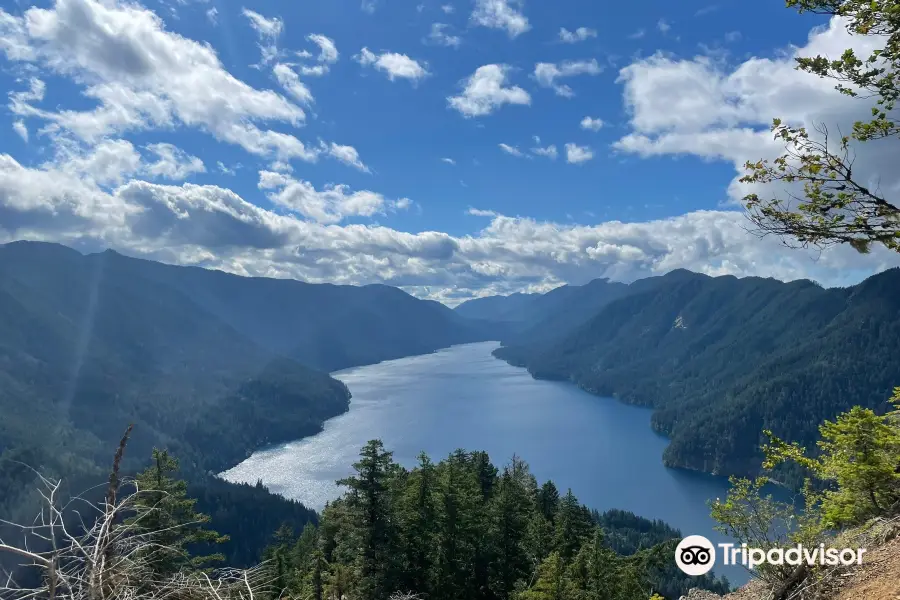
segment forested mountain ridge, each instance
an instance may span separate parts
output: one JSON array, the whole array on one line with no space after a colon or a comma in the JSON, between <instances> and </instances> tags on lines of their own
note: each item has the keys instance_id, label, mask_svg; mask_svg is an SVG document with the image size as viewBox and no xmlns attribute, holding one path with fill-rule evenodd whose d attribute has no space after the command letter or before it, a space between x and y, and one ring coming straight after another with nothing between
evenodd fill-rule
<instances>
[{"instance_id":1,"label":"forested mountain ridge","mask_svg":"<svg viewBox=\"0 0 900 600\"><path fill-rule=\"evenodd\" d=\"M347 410L350 395L345 385L317 369L336 369L430 351L456 343L482 340L481 325L464 319L440 304L418 300L397 289L384 286L322 286L290 281L245 278L197 268L174 267L108 252L86 255L57 244L17 242L0 246L0 429L0 458L13 458L76 482L102 473L126 425L136 424L123 467L129 469L144 462L153 446L166 447L181 458L184 471L199 477L231 466L259 447L317 433L325 420ZM0 461L0 512L6 514L19 504L15 497L29 488L32 475L9 461Z\"/></svg>"},{"instance_id":2,"label":"forested mountain ridge","mask_svg":"<svg viewBox=\"0 0 900 600\"><path fill-rule=\"evenodd\" d=\"M600 308L592 319L558 339L501 347L494 354L513 363L527 367L534 377L571 380L588 391L655 408L653 427L672 439L663 459L669 465L716 473L751 473L760 465L761 430L770 428L778 437L811 444L819 422L857 405L886 411L891 389L900 378L900 294L900 270L893 269L871 277L855 287L827 290L810 281L782 282L770 279L708 276L681 271L631 284L632 291Z\"/></svg>"}]
</instances>

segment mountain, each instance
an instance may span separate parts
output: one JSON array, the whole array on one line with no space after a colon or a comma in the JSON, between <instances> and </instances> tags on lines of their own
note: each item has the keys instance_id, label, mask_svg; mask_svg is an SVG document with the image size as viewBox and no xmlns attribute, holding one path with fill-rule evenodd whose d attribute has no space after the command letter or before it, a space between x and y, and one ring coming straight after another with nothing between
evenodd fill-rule
<instances>
[{"instance_id":1,"label":"mountain","mask_svg":"<svg viewBox=\"0 0 900 600\"><path fill-rule=\"evenodd\" d=\"M503 323L508 326L508 334L502 338L505 344L518 344L548 339L573 329L587 320L607 303L627 293L629 285L598 278L582 286L566 285L558 287L544 294L514 294L507 296L492 296L470 300L457 306L455 312L467 317Z\"/></svg>"},{"instance_id":2,"label":"mountain","mask_svg":"<svg viewBox=\"0 0 900 600\"><path fill-rule=\"evenodd\" d=\"M467 320L442 305L416 299L393 287L313 285L295 281L241 277L204 269L178 267L126 257L111 251L86 255L56 244L17 242L0 246L0 429L0 456L66 474L71 481L104 472L127 424L135 424L124 467L143 464L154 446L165 446L180 458L187 473L219 472L260 447L317 433L325 420L347 410L350 394L342 383L321 372L427 352L453 344L487 339L484 325ZM12 462L0 460L0 513L14 504L12 490L24 489L31 475Z\"/></svg>"},{"instance_id":3,"label":"mountain","mask_svg":"<svg viewBox=\"0 0 900 600\"><path fill-rule=\"evenodd\" d=\"M589 321L555 338L512 344L496 350L495 355L527 368L537 378L569 380L594 393L656 408L652 421L654 428L672 439L663 457L667 464L716 473L751 473L759 467L763 428L785 439L812 445L818 425L857 404L884 412L892 387L900 383L900 299L900 270L894 269L872 277L854 287L828 290L808 281L783 282L757 278L713 277L682 271L633 283L624 295L603 305Z\"/></svg>"}]
</instances>

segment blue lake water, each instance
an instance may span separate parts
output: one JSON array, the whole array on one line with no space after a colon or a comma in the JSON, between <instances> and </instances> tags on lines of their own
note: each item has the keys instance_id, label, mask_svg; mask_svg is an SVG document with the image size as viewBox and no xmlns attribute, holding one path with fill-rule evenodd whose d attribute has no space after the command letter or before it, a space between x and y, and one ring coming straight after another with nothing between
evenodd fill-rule
<instances>
[{"instance_id":1,"label":"blue lake water","mask_svg":"<svg viewBox=\"0 0 900 600\"><path fill-rule=\"evenodd\" d=\"M562 492L570 487L581 502L600 511L618 507L652 519L661 519L680 529L684 535L701 534L716 542L725 538L713 530L707 502L726 495L729 483L724 479L666 468L660 460L667 441L649 428L650 410L591 395L568 383L535 380L525 371L490 356L498 344L491 342L457 346L434 353L345 370L332 374L347 384L353 396L349 412L328 421L319 435L258 452L222 475L230 481L255 483L260 478L270 490L298 500L318 510L341 493L333 481L349 474L361 448L369 439L380 438L399 463L411 468L422 450L437 461L456 449L486 450L499 468L515 454L525 459L540 482L551 478ZM746 582L747 572L740 568L716 568L734 583Z\"/></svg>"}]
</instances>

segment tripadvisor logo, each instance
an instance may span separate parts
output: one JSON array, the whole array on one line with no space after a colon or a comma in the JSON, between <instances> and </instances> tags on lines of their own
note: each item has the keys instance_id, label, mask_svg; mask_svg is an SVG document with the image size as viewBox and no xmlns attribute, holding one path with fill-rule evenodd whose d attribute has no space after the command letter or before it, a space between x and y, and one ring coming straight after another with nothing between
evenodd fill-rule
<instances>
[{"instance_id":1,"label":"tripadvisor logo","mask_svg":"<svg viewBox=\"0 0 900 600\"><path fill-rule=\"evenodd\" d=\"M699 576L708 573L714 566L716 558L714 545L706 538L699 535L692 535L683 539L676 548L675 559L677 565L686 575Z\"/></svg>"},{"instance_id":2,"label":"tripadvisor logo","mask_svg":"<svg viewBox=\"0 0 900 600\"><path fill-rule=\"evenodd\" d=\"M752 570L762 564L797 566L803 564L814 566L860 565L867 549L838 548L826 548L824 544L811 548L799 544L788 548L773 548L766 550L759 548L751 548L746 544L718 543L718 553L722 560L722 565L742 565ZM716 563L717 554L716 547L707 538L697 535L692 535L683 539L676 548L675 559L677 565L686 575L699 576L708 573Z\"/></svg>"}]
</instances>

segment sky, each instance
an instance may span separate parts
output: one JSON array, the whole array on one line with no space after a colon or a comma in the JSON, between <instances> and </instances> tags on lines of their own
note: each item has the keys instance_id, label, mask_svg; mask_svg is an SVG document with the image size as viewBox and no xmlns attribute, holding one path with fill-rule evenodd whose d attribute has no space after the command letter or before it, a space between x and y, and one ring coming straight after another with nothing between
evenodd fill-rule
<instances>
[{"instance_id":1,"label":"sky","mask_svg":"<svg viewBox=\"0 0 900 600\"><path fill-rule=\"evenodd\" d=\"M731 0L698 0L601 3L592 0L315 0L237 2L229 0L61 0L40 2L0 0L0 85L8 93L0 124L0 242L22 239L57 241L86 252L111 248L128 255L243 274L346 284L386 283L451 305L476 296L540 291L602 277L625 282L682 267L705 273L815 280L827 286L849 285L900 262L900 256L879 248L865 256L843 246L822 251L792 250L752 234L739 202L746 193L787 193L739 182L744 162L780 154L768 127L774 117L809 126L820 122L845 128L866 115L870 105L835 93L833 83L794 70L794 57L873 49L874 40L849 37L842 22L786 9L782 0L760 0L751 6ZM895 150L871 144L858 150L858 173L891 197L900 189Z\"/></svg>"}]
</instances>

